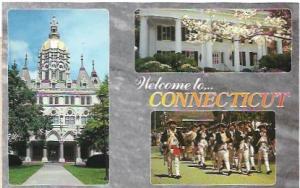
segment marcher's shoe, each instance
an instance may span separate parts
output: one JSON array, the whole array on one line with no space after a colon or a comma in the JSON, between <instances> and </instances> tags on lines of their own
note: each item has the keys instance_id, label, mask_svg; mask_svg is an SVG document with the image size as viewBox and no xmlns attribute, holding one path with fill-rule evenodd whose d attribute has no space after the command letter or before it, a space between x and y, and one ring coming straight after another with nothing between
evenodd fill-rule
<instances>
[{"instance_id":1,"label":"marcher's shoe","mask_svg":"<svg viewBox=\"0 0 300 188\"><path fill-rule=\"evenodd\" d=\"M183 176L180 175L178 175L174 177L176 178L174 179L179 179Z\"/></svg>"},{"instance_id":2,"label":"marcher's shoe","mask_svg":"<svg viewBox=\"0 0 300 188\"><path fill-rule=\"evenodd\" d=\"M250 171L248 171L247 170L246 175L250 176Z\"/></svg>"},{"instance_id":3,"label":"marcher's shoe","mask_svg":"<svg viewBox=\"0 0 300 188\"><path fill-rule=\"evenodd\" d=\"M202 168L203 169L207 168L206 167L206 164L203 163Z\"/></svg>"},{"instance_id":4,"label":"marcher's shoe","mask_svg":"<svg viewBox=\"0 0 300 188\"><path fill-rule=\"evenodd\" d=\"M251 170L255 171L257 169L253 166L252 165Z\"/></svg>"},{"instance_id":5,"label":"marcher's shoe","mask_svg":"<svg viewBox=\"0 0 300 188\"><path fill-rule=\"evenodd\" d=\"M272 173L273 172L270 170L265 173L268 175Z\"/></svg>"},{"instance_id":6,"label":"marcher's shoe","mask_svg":"<svg viewBox=\"0 0 300 188\"><path fill-rule=\"evenodd\" d=\"M257 173L262 173L262 171L261 170L257 170Z\"/></svg>"},{"instance_id":7,"label":"marcher's shoe","mask_svg":"<svg viewBox=\"0 0 300 188\"><path fill-rule=\"evenodd\" d=\"M168 174L168 177L172 178L173 176L173 174Z\"/></svg>"},{"instance_id":8,"label":"marcher's shoe","mask_svg":"<svg viewBox=\"0 0 300 188\"><path fill-rule=\"evenodd\" d=\"M227 177L228 175L229 177L232 173L232 171L228 171Z\"/></svg>"}]
</instances>

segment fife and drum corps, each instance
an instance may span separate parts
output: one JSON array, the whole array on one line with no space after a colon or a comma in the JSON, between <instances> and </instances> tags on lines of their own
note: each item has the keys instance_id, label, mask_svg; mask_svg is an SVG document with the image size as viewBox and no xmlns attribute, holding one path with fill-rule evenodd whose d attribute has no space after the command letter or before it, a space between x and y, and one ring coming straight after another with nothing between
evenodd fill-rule
<instances>
[{"instance_id":1,"label":"fife and drum corps","mask_svg":"<svg viewBox=\"0 0 300 188\"><path fill-rule=\"evenodd\" d=\"M267 171L265 171L268 175L272 173L269 162L270 155L275 158L275 128L267 123L260 123L255 129L250 121L226 123L221 123L207 127L205 124L196 124L187 130L182 130L182 127L178 127L179 123L169 119L166 123L167 127L161 135L155 138L160 141L160 150L164 157L164 161L167 162L168 176L174 178L178 179L182 177L180 170L180 161L183 160L190 159L202 169L206 169L207 167L206 161L207 159L212 161L212 169L218 171L218 173L230 176L234 170L234 172L250 176L252 172L258 173L262 173L262 160Z\"/></svg>"}]
</instances>

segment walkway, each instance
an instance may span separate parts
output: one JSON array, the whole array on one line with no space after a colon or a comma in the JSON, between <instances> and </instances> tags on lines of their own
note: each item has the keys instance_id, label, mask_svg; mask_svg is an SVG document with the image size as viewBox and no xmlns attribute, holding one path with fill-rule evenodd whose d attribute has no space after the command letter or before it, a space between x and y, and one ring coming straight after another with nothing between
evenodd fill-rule
<instances>
[{"instance_id":1,"label":"walkway","mask_svg":"<svg viewBox=\"0 0 300 188\"><path fill-rule=\"evenodd\" d=\"M21 185L61 185L78 186L82 186L83 184L69 172L61 165L63 164L55 163L45 163L43 167L34 174Z\"/></svg>"}]
</instances>

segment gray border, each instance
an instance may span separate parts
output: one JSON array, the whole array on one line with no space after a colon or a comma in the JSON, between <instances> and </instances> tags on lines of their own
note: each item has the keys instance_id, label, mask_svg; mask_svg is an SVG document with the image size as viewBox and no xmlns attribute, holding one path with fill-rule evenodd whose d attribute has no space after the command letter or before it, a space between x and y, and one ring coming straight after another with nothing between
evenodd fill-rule
<instances>
[{"instance_id":1,"label":"gray border","mask_svg":"<svg viewBox=\"0 0 300 188\"><path fill-rule=\"evenodd\" d=\"M8 9L15 8L98 8L108 9L110 17L110 106L110 183L102 187L153 187L150 183L150 148L150 117L151 111L160 111L188 110L181 108L152 108L148 107L147 99L152 91L136 90L135 81L137 77L151 75L154 80L163 75L164 81L193 81L198 76L202 76L207 85L214 87L216 92L225 91L288 91L292 94L286 101L285 109L272 108L267 110L275 111L276 115L277 137L277 178L276 187L299 187L299 155L298 150L299 142L298 138L299 124L298 76L299 60L298 54L299 46L299 24L299 3L293 3L189 3L56 3L17 3L3 3L3 56L2 60L3 86L3 117L2 122L4 126L2 138L3 146L7 146L7 100L7 66L6 62L7 56L7 30L6 13ZM293 40L292 67L290 72L286 73L271 74L251 73L234 73L230 74L218 73L209 74L171 73L135 73L134 62L134 10L139 8L260 8L289 8L292 12ZM191 108L190 110L244 110L242 109L219 108L203 109ZM7 174L7 155L3 155L3 175ZM4 176L2 184L7 186L8 178ZM177 185L176 187L195 187L186 185ZM7 153L7 147L3 147L3 153ZM158 187L173 187L175 186L154 186ZM249 187L247 186L230 186L234 187Z\"/></svg>"}]
</instances>

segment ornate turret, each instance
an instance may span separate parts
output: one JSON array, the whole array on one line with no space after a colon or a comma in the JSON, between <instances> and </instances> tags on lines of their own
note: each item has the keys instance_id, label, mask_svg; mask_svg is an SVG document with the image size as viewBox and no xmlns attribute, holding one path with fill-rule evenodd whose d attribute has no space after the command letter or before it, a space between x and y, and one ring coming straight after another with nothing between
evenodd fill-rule
<instances>
[{"instance_id":1,"label":"ornate turret","mask_svg":"<svg viewBox=\"0 0 300 188\"><path fill-rule=\"evenodd\" d=\"M85 89L86 88L92 88L93 86L91 81L84 67L83 59L83 55L81 55L81 68L80 68L77 80L77 82L76 82L78 87Z\"/></svg>"},{"instance_id":2,"label":"ornate turret","mask_svg":"<svg viewBox=\"0 0 300 188\"><path fill-rule=\"evenodd\" d=\"M21 79L25 81L28 86L30 86L31 82L31 80L27 65L28 61L28 57L26 52L25 59L25 60L23 68L20 70L19 75ZM15 59L14 62L15 64Z\"/></svg>"},{"instance_id":3,"label":"ornate turret","mask_svg":"<svg viewBox=\"0 0 300 188\"><path fill-rule=\"evenodd\" d=\"M58 23L55 16L54 17L53 15L52 20L50 23L50 31L49 38L55 38L59 39L60 37L59 33L58 32Z\"/></svg>"},{"instance_id":4,"label":"ornate turret","mask_svg":"<svg viewBox=\"0 0 300 188\"><path fill-rule=\"evenodd\" d=\"M93 59L92 64L93 68L91 74L91 81L96 89L97 88L100 86L100 80L94 67L95 64Z\"/></svg>"},{"instance_id":5,"label":"ornate turret","mask_svg":"<svg viewBox=\"0 0 300 188\"><path fill-rule=\"evenodd\" d=\"M64 81L68 79L69 79L70 73L70 69L69 54L66 45L60 40L60 36L58 32L58 23L55 17L53 17L51 22L50 23L50 30L49 37L43 44L40 51L39 60L39 76L41 81L44 82L49 82Z\"/></svg>"}]
</instances>

